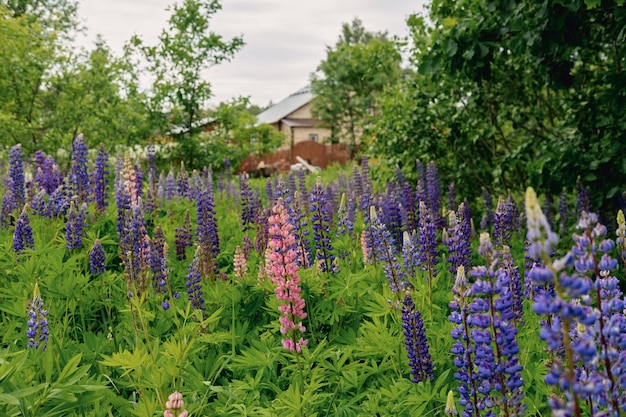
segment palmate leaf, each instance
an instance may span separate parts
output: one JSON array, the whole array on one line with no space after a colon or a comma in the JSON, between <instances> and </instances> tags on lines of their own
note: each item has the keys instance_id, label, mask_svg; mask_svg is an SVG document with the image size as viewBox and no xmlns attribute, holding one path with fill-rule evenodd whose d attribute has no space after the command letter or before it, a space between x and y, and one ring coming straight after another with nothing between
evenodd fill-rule
<instances>
[{"instance_id":1,"label":"palmate leaf","mask_svg":"<svg viewBox=\"0 0 626 417\"><path fill-rule=\"evenodd\" d=\"M132 352L125 350L119 353L114 353L111 356L103 355L104 360L99 361L103 365L116 368L120 368L124 371L121 376L125 376L136 370L137 374L137 378L141 378L141 367L145 361L149 359L149 354L144 351L136 350Z\"/></svg>"}]
</instances>

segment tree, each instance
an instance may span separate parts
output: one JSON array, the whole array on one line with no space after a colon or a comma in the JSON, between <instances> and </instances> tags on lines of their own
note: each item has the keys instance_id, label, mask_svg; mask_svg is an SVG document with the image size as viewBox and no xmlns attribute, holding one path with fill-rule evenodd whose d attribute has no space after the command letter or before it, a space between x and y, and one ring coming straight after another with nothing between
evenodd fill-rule
<instances>
[{"instance_id":1,"label":"tree","mask_svg":"<svg viewBox=\"0 0 626 417\"><path fill-rule=\"evenodd\" d=\"M383 102L382 116L372 130L375 139L371 151L397 161L398 142L408 138L404 147L405 163L411 163L424 152L442 166L451 165L455 168L447 179L460 175L467 179L467 192L478 195L482 186L499 191L521 190L530 185L545 193L558 193L564 188L571 189L579 175L587 188L594 190L596 206L601 202L615 204L623 185L616 179L626 175L626 167L618 156L626 151L624 136L626 117L622 111L626 98L625 52L623 38L626 16L623 0L600 2L591 0L564 2L558 0L495 2L484 0L434 0L431 6L428 25L416 15L408 21L414 44L412 64L419 71L400 87L389 91ZM410 101L400 104L394 102L404 97ZM614 174L610 179L605 176L608 171Z\"/></svg>"},{"instance_id":2,"label":"tree","mask_svg":"<svg viewBox=\"0 0 626 417\"><path fill-rule=\"evenodd\" d=\"M174 4L171 8L172 13L169 19L167 28L162 31L157 46L144 46L138 37L134 37L133 44L140 48L148 63L148 68L154 79L152 90L153 110L169 112L171 125L183 128L187 135L179 143L188 167L194 167L194 152L198 146L197 131L197 122L203 117L202 110L212 95L211 85L205 78L205 72L213 66L232 59L234 54L245 44L240 36L227 41L221 36L210 31L210 19L222 8L218 0L183 0L182 4Z\"/></svg>"},{"instance_id":3,"label":"tree","mask_svg":"<svg viewBox=\"0 0 626 417\"><path fill-rule=\"evenodd\" d=\"M313 115L332 128L334 140L346 136L351 144L355 145L360 134L376 114L378 96L386 86L398 81L401 73L400 69L401 57L396 45L388 39L386 33L375 33L367 32L359 19L355 19L351 25L344 23L340 37L334 48L328 47L326 59L320 63L315 74L311 75L312 90L316 97L313 103Z\"/></svg>"}]
</instances>

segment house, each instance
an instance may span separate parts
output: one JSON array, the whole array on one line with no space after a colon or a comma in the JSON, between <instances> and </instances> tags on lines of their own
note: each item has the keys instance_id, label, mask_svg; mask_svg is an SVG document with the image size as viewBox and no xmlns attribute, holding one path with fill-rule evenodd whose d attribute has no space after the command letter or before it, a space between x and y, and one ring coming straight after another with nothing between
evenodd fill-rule
<instances>
[{"instance_id":1,"label":"house","mask_svg":"<svg viewBox=\"0 0 626 417\"><path fill-rule=\"evenodd\" d=\"M310 86L307 86L290 95L286 98L257 115L257 121L260 123L266 123L271 125L278 131L284 133L288 139L288 143L284 144L283 148L288 147L293 147L295 144L306 141L314 141L320 143L326 143L331 136L331 129L323 126L323 121L312 118L311 107L314 96L311 91Z\"/></svg>"}]
</instances>

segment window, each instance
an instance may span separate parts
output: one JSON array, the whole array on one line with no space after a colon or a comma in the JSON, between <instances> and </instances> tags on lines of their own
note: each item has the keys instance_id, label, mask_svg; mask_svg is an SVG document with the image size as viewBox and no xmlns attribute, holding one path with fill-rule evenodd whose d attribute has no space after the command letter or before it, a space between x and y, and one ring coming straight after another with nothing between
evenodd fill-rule
<instances>
[{"instance_id":1,"label":"window","mask_svg":"<svg viewBox=\"0 0 626 417\"><path fill-rule=\"evenodd\" d=\"M310 133L309 136L309 140L316 142L318 142L318 134L314 133Z\"/></svg>"}]
</instances>

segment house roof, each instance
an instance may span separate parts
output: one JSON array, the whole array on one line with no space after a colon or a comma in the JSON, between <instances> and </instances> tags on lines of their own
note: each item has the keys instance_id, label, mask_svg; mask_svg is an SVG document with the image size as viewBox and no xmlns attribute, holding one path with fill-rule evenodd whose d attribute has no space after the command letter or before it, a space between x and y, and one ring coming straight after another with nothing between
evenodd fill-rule
<instances>
[{"instance_id":1,"label":"house roof","mask_svg":"<svg viewBox=\"0 0 626 417\"><path fill-rule=\"evenodd\" d=\"M288 126L293 127L309 127L307 128L315 127L319 125L320 125L321 121L316 119L303 119L287 118L283 118L282 121L284 123Z\"/></svg>"},{"instance_id":2,"label":"house roof","mask_svg":"<svg viewBox=\"0 0 626 417\"><path fill-rule=\"evenodd\" d=\"M194 129L208 125L216 121L216 118L212 117L208 117L195 121L192 125ZM188 132L188 128L185 126L174 126L167 134L175 136Z\"/></svg>"},{"instance_id":3,"label":"house roof","mask_svg":"<svg viewBox=\"0 0 626 417\"><path fill-rule=\"evenodd\" d=\"M258 114L257 119L259 123L266 123L271 124L279 121L295 111L309 102L314 97L309 86L307 86L290 95L275 105Z\"/></svg>"}]
</instances>

